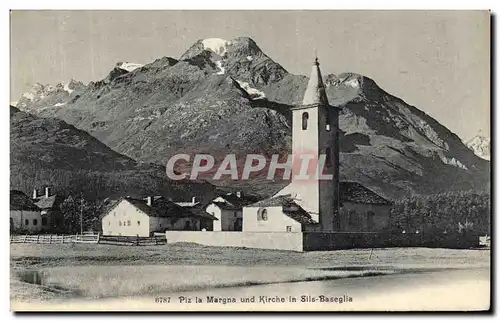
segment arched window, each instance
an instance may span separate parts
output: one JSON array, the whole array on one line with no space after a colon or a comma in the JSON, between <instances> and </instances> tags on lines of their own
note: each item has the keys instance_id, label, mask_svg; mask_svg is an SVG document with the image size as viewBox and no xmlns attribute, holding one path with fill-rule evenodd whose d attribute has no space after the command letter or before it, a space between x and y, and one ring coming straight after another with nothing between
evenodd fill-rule
<instances>
[{"instance_id":1,"label":"arched window","mask_svg":"<svg viewBox=\"0 0 500 321\"><path fill-rule=\"evenodd\" d=\"M33 219L33 225L36 226L38 222L37 219Z\"/></svg>"},{"instance_id":2,"label":"arched window","mask_svg":"<svg viewBox=\"0 0 500 321\"><path fill-rule=\"evenodd\" d=\"M332 148L328 147L326 149L326 156L325 165L326 167L330 167L334 164L332 164L331 153L331 149Z\"/></svg>"},{"instance_id":3,"label":"arched window","mask_svg":"<svg viewBox=\"0 0 500 321\"><path fill-rule=\"evenodd\" d=\"M258 210L257 220L260 221L267 221L268 219L267 210L264 208L262 208Z\"/></svg>"},{"instance_id":4,"label":"arched window","mask_svg":"<svg viewBox=\"0 0 500 321\"><path fill-rule=\"evenodd\" d=\"M46 217L42 217L42 226L46 226L47 224L47 218Z\"/></svg>"},{"instance_id":5,"label":"arched window","mask_svg":"<svg viewBox=\"0 0 500 321\"><path fill-rule=\"evenodd\" d=\"M307 130L308 124L308 120L309 116L307 112L304 112L302 115L302 130Z\"/></svg>"},{"instance_id":6,"label":"arched window","mask_svg":"<svg viewBox=\"0 0 500 321\"><path fill-rule=\"evenodd\" d=\"M27 219L25 219L25 224L26 226L29 225L29 220Z\"/></svg>"}]
</instances>

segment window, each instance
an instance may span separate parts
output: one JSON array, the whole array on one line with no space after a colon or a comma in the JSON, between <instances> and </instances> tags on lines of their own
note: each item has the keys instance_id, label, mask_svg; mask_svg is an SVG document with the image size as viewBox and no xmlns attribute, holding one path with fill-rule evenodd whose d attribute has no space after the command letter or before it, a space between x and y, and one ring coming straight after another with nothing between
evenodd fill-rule
<instances>
[{"instance_id":1,"label":"window","mask_svg":"<svg viewBox=\"0 0 500 321\"><path fill-rule=\"evenodd\" d=\"M326 149L326 155L325 166L327 167L331 167L332 165L331 153L331 149L332 148L328 147Z\"/></svg>"},{"instance_id":2,"label":"window","mask_svg":"<svg viewBox=\"0 0 500 321\"><path fill-rule=\"evenodd\" d=\"M131 221L129 219L127 222L128 227L129 226L131 226Z\"/></svg>"},{"instance_id":3,"label":"window","mask_svg":"<svg viewBox=\"0 0 500 321\"><path fill-rule=\"evenodd\" d=\"M302 115L302 130L307 130L308 124L308 120L309 116L307 112L304 112Z\"/></svg>"},{"instance_id":4,"label":"window","mask_svg":"<svg viewBox=\"0 0 500 321\"><path fill-rule=\"evenodd\" d=\"M292 230L292 226L286 226L286 232L291 232Z\"/></svg>"},{"instance_id":5,"label":"window","mask_svg":"<svg viewBox=\"0 0 500 321\"><path fill-rule=\"evenodd\" d=\"M33 224L35 227L38 223L37 219L33 219Z\"/></svg>"},{"instance_id":6,"label":"window","mask_svg":"<svg viewBox=\"0 0 500 321\"><path fill-rule=\"evenodd\" d=\"M42 222L42 226L46 226L47 224L47 218L46 217L42 217L41 224Z\"/></svg>"},{"instance_id":7,"label":"window","mask_svg":"<svg viewBox=\"0 0 500 321\"><path fill-rule=\"evenodd\" d=\"M108 221L108 225L109 227L111 222L109 221Z\"/></svg>"},{"instance_id":8,"label":"window","mask_svg":"<svg viewBox=\"0 0 500 321\"><path fill-rule=\"evenodd\" d=\"M258 210L257 220L260 221L267 221L268 219L267 210L264 208L262 208Z\"/></svg>"},{"instance_id":9,"label":"window","mask_svg":"<svg viewBox=\"0 0 500 321\"><path fill-rule=\"evenodd\" d=\"M120 220L119 222L119 226L122 226L122 222Z\"/></svg>"},{"instance_id":10,"label":"window","mask_svg":"<svg viewBox=\"0 0 500 321\"><path fill-rule=\"evenodd\" d=\"M25 219L25 224L26 226L29 225L29 220L27 219Z\"/></svg>"},{"instance_id":11,"label":"window","mask_svg":"<svg viewBox=\"0 0 500 321\"><path fill-rule=\"evenodd\" d=\"M137 225L140 226L140 221L137 221Z\"/></svg>"},{"instance_id":12,"label":"window","mask_svg":"<svg viewBox=\"0 0 500 321\"><path fill-rule=\"evenodd\" d=\"M330 131L330 124L327 123L325 129L327 130L325 131Z\"/></svg>"},{"instance_id":13,"label":"window","mask_svg":"<svg viewBox=\"0 0 500 321\"><path fill-rule=\"evenodd\" d=\"M237 212L234 212L234 216L236 219L237 215Z\"/></svg>"}]
</instances>

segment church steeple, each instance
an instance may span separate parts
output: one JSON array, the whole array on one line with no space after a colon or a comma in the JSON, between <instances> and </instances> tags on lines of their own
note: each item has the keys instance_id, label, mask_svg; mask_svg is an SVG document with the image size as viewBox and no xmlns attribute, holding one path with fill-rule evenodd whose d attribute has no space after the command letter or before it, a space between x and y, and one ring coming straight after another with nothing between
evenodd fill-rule
<instances>
[{"instance_id":1,"label":"church steeple","mask_svg":"<svg viewBox=\"0 0 500 321\"><path fill-rule=\"evenodd\" d=\"M328 105L328 101L325 90L319 65L318 58L316 57L313 63L312 69L310 77L307 88L304 95L302 104L305 105L324 105L324 106Z\"/></svg>"}]
</instances>

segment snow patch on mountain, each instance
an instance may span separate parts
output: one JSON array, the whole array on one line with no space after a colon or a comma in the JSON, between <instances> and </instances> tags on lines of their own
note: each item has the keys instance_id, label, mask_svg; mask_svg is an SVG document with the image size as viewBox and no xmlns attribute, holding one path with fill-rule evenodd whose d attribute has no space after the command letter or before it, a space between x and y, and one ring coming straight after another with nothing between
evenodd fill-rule
<instances>
[{"instance_id":1,"label":"snow patch on mountain","mask_svg":"<svg viewBox=\"0 0 500 321\"><path fill-rule=\"evenodd\" d=\"M466 142L465 141L466 146L470 149L478 156L486 160L490 160L490 144L491 146L490 138L488 137L483 136L481 132L479 132L479 134L475 136L471 139Z\"/></svg>"},{"instance_id":2,"label":"snow patch on mountain","mask_svg":"<svg viewBox=\"0 0 500 321\"><path fill-rule=\"evenodd\" d=\"M253 57L252 56L248 56L245 58L249 61L252 61L253 59Z\"/></svg>"},{"instance_id":3,"label":"snow patch on mountain","mask_svg":"<svg viewBox=\"0 0 500 321\"><path fill-rule=\"evenodd\" d=\"M222 57L227 52L227 48L231 43L232 42L223 39L217 38L208 38L203 40L202 39L202 44L205 50L208 50L213 52Z\"/></svg>"},{"instance_id":4,"label":"snow patch on mountain","mask_svg":"<svg viewBox=\"0 0 500 321\"><path fill-rule=\"evenodd\" d=\"M468 170L468 168L458 160L454 158L449 158L445 156L442 156L440 157L442 162L448 165L451 165L461 169Z\"/></svg>"},{"instance_id":5,"label":"snow patch on mountain","mask_svg":"<svg viewBox=\"0 0 500 321\"><path fill-rule=\"evenodd\" d=\"M222 64L222 61L220 60L216 61L215 63L219 71L215 74L220 75L226 74L225 73L225 69Z\"/></svg>"},{"instance_id":6,"label":"snow patch on mountain","mask_svg":"<svg viewBox=\"0 0 500 321\"><path fill-rule=\"evenodd\" d=\"M59 107L64 105L67 103L58 103L54 104L55 107Z\"/></svg>"},{"instance_id":7,"label":"snow patch on mountain","mask_svg":"<svg viewBox=\"0 0 500 321\"><path fill-rule=\"evenodd\" d=\"M27 99L32 101L35 97L35 95L31 92L25 92L27 93L23 93L22 96L23 97Z\"/></svg>"},{"instance_id":8,"label":"snow patch on mountain","mask_svg":"<svg viewBox=\"0 0 500 321\"><path fill-rule=\"evenodd\" d=\"M349 80L344 82L344 84L353 88L359 88L360 86L359 81L356 79L351 79Z\"/></svg>"},{"instance_id":9,"label":"snow patch on mountain","mask_svg":"<svg viewBox=\"0 0 500 321\"><path fill-rule=\"evenodd\" d=\"M257 89L250 87L249 83L237 80L236 80L242 89L243 89L254 99L261 99L266 97L264 92L261 91Z\"/></svg>"},{"instance_id":10,"label":"snow patch on mountain","mask_svg":"<svg viewBox=\"0 0 500 321\"><path fill-rule=\"evenodd\" d=\"M73 88L72 90L69 86L69 84L64 84L64 85L63 89L70 94L73 92Z\"/></svg>"},{"instance_id":11,"label":"snow patch on mountain","mask_svg":"<svg viewBox=\"0 0 500 321\"><path fill-rule=\"evenodd\" d=\"M143 65L141 64L125 62L119 62L118 64L117 62L117 67L124 70L128 72L131 72L136 69L143 67Z\"/></svg>"}]
</instances>

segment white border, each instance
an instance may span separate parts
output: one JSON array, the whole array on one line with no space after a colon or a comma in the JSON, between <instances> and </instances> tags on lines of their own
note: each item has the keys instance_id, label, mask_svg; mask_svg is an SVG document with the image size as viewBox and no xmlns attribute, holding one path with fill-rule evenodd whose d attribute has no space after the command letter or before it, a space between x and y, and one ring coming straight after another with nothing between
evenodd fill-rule
<instances>
[{"instance_id":1,"label":"white border","mask_svg":"<svg viewBox=\"0 0 500 321\"><path fill-rule=\"evenodd\" d=\"M10 102L9 93L9 9L86 9L90 10L105 9L139 10L158 9L190 10L197 9L249 9L253 10L260 9L274 10L279 9L285 10L296 9L414 9L422 10L437 9L472 9L477 10L492 9L493 13L500 13L500 0L451 1L423 0L410 2L406 1L356 1L352 0L339 2L311 0L305 1L290 0L272 2L268 0L230 1L185 1L179 1L171 2L142 0L138 1L123 0L106 2L93 0L81 1L27 1L19 0L2 2L3 9L0 13L1 21L1 35L3 47L2 56L2 71L0 97L6 104ZM0 132L1 146L3 150L0 169L1 177L0 203L4 207L3 215L6 216L9 199L9 146L9 115L6 106L2 110ZM9 320L15 317L9 311L9 261L7 257L9 251L8 228L6 217L4 217L2 226L2 254L4 258L2 262L1 293L2 311ZM493 139L495 152L497 150L498 128ZM426 319L446 317L442 315L438 316L420 315ZM349 317L336 314L322 317L344 318ZM251 318L259 319L271 317L260 315L252 315ZM166 315L158 317L173 319L179 318L173 315ZM498 93L499 85L495 83L492 89ZM128 319L132 316L118 315L119 319ZM499 123L498 111L494 118L495 124ZM186 317L207 317L207 315L190 315ZM497 217L495 226L497 232L499 218ZM495 49L498 40L495 33ZM494 196L497 201L498 192L496 190ZM301 314L296 317L309 317ZM499 174L495 173L495 181ZM495 159L492 165L496 165ZM50 314L44 317L52 317ZM104 316L93 316L99 318ZM213 315L211 317L221 317ZM496 255L496 247L494 249Z\"/></svg>"}]
</instances>

